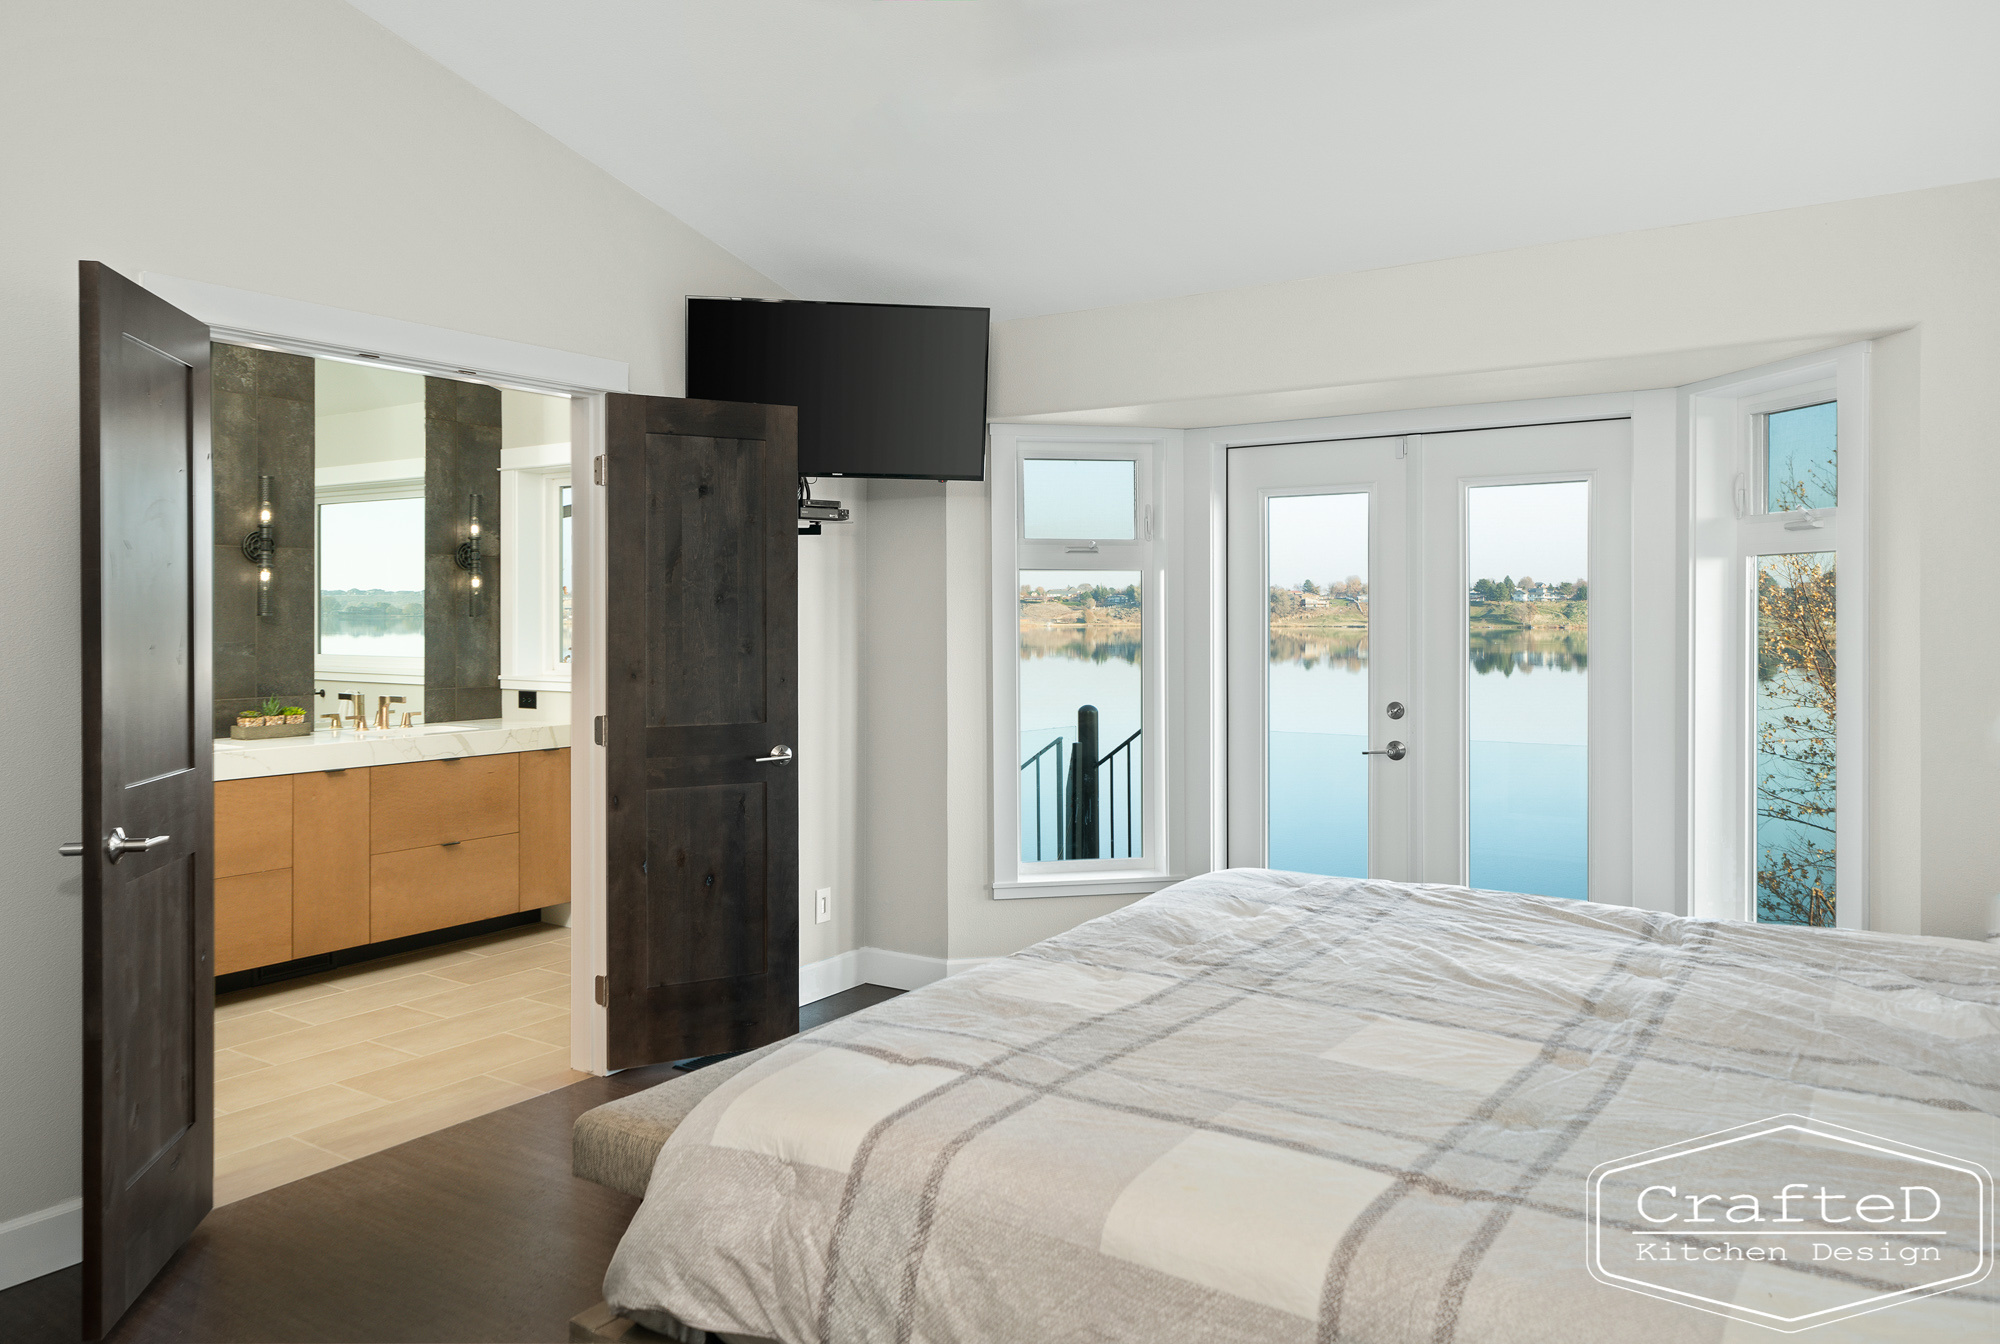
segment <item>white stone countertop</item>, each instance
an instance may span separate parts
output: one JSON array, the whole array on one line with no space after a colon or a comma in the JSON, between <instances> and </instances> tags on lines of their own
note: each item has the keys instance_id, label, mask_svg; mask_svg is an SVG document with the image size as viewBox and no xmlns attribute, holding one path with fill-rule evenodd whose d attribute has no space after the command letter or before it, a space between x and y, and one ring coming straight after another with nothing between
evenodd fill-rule
<instances>
[{"instance_id":1,"label":"white stone countertop","mask_svg":"<svg viewBox=\"0 0 2000 1344\"><path fill-rule=\"evenodd\" d=\"M492 719L377 730L315 730L311 735L259 740L215 739L214 778L219 781L547 749L570 746L569 723L508 722Z\"/></svg>"}]
</instances>

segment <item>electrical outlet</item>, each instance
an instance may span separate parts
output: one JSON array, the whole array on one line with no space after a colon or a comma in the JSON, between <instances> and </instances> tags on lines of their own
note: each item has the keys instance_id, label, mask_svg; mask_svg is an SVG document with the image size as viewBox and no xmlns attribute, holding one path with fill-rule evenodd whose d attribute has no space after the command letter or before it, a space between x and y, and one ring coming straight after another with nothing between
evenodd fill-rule
<instances>
[{"instance_id":1,"label":"electrical outlet","mask_svg":"<svg viewBox=\"0 0 2000 1344\"><path fill-rule=\"evenodd\" d=\"M821 923L830 922L832 915L832 904L833 888L819 888L816 894L816 922Z\"/></svg>"}]
</instances>

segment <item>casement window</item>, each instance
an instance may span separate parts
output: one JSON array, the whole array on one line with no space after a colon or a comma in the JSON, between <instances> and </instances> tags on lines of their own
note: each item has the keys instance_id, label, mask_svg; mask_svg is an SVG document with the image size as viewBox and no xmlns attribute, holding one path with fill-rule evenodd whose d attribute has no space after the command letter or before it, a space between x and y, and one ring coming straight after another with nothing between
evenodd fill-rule
<instances>
[{"instance_id":1,"label":"casement window","mask_svg":"<svg viewBox=\"0 0 2000 1344\"><path fill-rule=\"evenodd\" d=\"M1812 926L1867 927L1865 727L1867 360L1864 346L1695 389L1691 408L1695 434L1695 669L1694 814L1695 914Z\"/></svg>"},{"instance_id":2,"label":"casement window","mask_svg":"<svg viewBox=\"0 0 2000 1344\"><path fill-rule=\"evenodd\" d=\"M1000 897L1148 891L1159 887L1169 869L1165 831L1167 577L1161 499L1165 438L1155 431L995 425L991 477L993 555L994 893Z\"/></svg>"}]
</instances>

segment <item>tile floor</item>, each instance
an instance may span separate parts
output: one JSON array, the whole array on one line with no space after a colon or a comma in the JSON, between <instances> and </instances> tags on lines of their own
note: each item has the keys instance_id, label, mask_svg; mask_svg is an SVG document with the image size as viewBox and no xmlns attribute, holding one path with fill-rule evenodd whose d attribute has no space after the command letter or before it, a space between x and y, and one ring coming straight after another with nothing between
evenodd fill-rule
<instances>
[{"instance_id":1,"label":"tile floor","mask_svg":"<svg viewBox=\"0 0 2000 1344\"><path fill-rule=\"evenodd\" d=\"M217 998L215 1203L220 1206L587 1078L569 1067L570 940L568 928L535 924Z\"/></svg>"}]
</instances>

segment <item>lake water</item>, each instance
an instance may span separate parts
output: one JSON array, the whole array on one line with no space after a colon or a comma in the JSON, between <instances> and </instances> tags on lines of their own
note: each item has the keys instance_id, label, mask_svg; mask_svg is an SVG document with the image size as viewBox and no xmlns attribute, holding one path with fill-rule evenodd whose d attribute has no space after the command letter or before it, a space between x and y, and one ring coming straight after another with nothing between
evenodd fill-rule
<instances>
[{"instance_id":1,"label":"lake water","mask_svg":"<svg viewBox=\"0 0 2000 1344\"><path fill-rule=\"evenodd\" d=\"M1022 861L1056 860L1059 826L1057 777L1065 771L1077 739L1077 708L1090 704L1099 710L1098 755L1110 752L1141 726L1140 631L1136 624L1090 628L1073 625L1024 628L1021 633L1020 701L1021 747L1019 760L1024 762L1055 743L1061 744L1041 754L1040 764L1021 771ZM1101 768L1115 783L1100 780L1099 855L1107 857L1146 852L1142 821L1142 740Z\"/></svg>"},{"instance_id":2,"label":"lake water","mask_svg":"<svg viewBox=\"0 0 2000 1344\"><path fill-rule=\"evenodd\" d=\"M1579 632L1530 637L1519 633L1475 634L1469 650L1472 737L1468 781L1470 882L1476 887L1575 898L1587 896L1587 636ZM1368 708L1367 639L1359 630L1292 635L1274 631L1270 645L1270 866L1346 877L1368 873L1366 724ZM1073 626L1022 630L1020 762L1058 741L1043 757L1039 781L1034 766L1021 772L1022 860L1056 858L1056 760L1066 761L1076 738L1076 707L1090 703L1100 710L1100 754L1139 727L1141 682L1138 631L1092 634ZM1120 767L1116 816L1100 816L1101 853L1126 852L1126 783ZM1145 853L1135 807L1131 812L1136 848Z\"/></svg>"},{"instance_id":3,"label":"lake water","mask_svg":"<svg viewBox=\"0 0 2000 1344\"><path fill-rule=\"evenodd\" d=\"M1470 642L1468 824L1470 885L1576 899L1587 895L1587 636L1579 632L1538 635L1475 632ZM1269 861L1272 867L1341 876L1364 876L1368 873L1367 806L1367 641L1357 630L1303 635L1272 634L1269 674Z\"/></svg>"}]
</instances>

